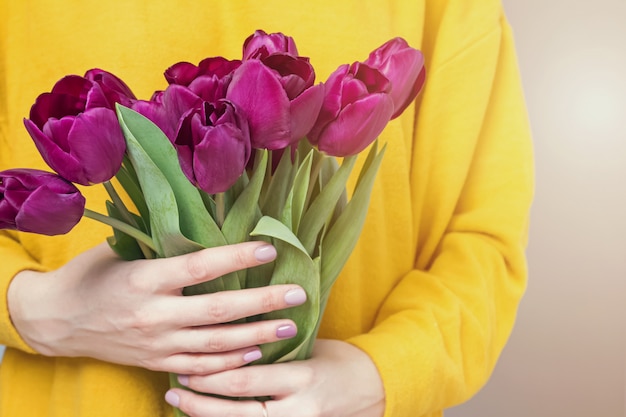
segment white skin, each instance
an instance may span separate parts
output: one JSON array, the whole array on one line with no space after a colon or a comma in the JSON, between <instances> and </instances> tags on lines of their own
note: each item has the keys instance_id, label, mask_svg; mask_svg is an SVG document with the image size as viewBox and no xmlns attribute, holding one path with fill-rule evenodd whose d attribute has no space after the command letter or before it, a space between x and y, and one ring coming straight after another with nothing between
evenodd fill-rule
<instances>
[{"instance_id":1,"label":"white skin","mask_svg":"<svg viewBox=\"0 0 626 417\"><path fill-rule=\"evenodd\" d=\"M241 367L257 357L260 345L293 335L295 324L289 320L271 320L245 324L225 324L241 318L290 307L304 302L305 296L298 285L280 285L188 297L182 296L182 288L218 277L230 272L259 265L274 259L276 253L273 247L262 242L248 242L240 244L208 249L192 254L157 260L122 261L104 244L83 253L59 269L46 273L22 271L13 279L8 292L9 312L16 328L26 343L42 355L60 357L90 357L114 363L179 374L182 383L199 392L232 396L265 396L273 398L265 404L270 417L295 416L342 416L381 417L384 412L384 393L380 377L370 358L358 348L341 341L318 340L311 360L281 364ZM165 399L192 417L232 415L258 417L263 415L261 404L255 401L231 401L204 396L180 389L171 389Z\"/></svg>"}]
</instances>

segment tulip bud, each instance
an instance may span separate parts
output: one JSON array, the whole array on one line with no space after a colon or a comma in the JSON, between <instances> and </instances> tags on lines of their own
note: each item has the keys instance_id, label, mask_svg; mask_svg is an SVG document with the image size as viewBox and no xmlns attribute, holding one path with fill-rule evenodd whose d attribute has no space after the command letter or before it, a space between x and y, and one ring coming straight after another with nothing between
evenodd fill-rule
<instances>
[{"instance_id":1,"label":"tulip bud","mask_svg":"<svg viewBox=\"0 0 626 417\"><path fill-rule=\"evenodd\" d=\"M226 100L220 100L216 104L205 102L197 108L190 110L182 117L174 145L177 150L181 167L184 173L191 182L209 194L224 192L234 184L244 171L251 153L249 133L247 122L234 105Z\"/></svg>"},{"instance_id":2,"label":"tulip bud","mask_svg":"<svg viewBox=\"0 0 626 417\"><path fill-rule=\"evenodd\" d=\"M0 172L0 229L7 229L49 235L56 235L68 233L80 220L83 214L85 205L85 199L73 184L55 174L43 171L28 169L15 169Z\"/></svg>"},{"instance_id":3,"label":"tulip bud","mask_svg":"<svg viewBox=\"0 0 626 417\"><path fill-rule=\"evenodd\" d=\"M252 59L262 59L272 54L278 53L290 55L294 57L298 57L298 52L293 38L280 33L276 33L268 34L262 30L257 30L244 41L243 50L243 60Z\"/></svg>"},{"instance_id":4,"label":"tulip bud","mask_svg":"<svg viewBox=\"0 0 626 417\"><path fill-rule=\"evenodd\" d=\"M114 103L132 99L126 95L125 84L115 77L99 69L87 74L96 81L73 75L67 76L58 81L50 92L41 94L31 108L30 119L24 119L25 126L46 163L61 176L72 182L87 185L107 181L117 173L121 165L126 146L125 141L114 110Z\"/></svg>"},{"instance_id":5,"label":"tulip bud","mask_svg":"<svg viewBox=\"0 0 626 417\"><path fill-rule=\"evenodd\" d=\"M393 102L389 93L390 89L390 82L380 72L364 64L358 62L351 65L343 65L331 74L325 85L325 98L318 118L308 137L312 144L317 146L319 150L333 156L347 156L359 153L374 141L382 131L390 119L394 109Z\"/></svg>"},{"instance_id":6,"label":"tulip bud","mask_svg":"<svg viewBox=\"0 0 626 417\"><path fill-rule=\"evenodd\" d=\"M372 52L364 63L371 67L377 69L391 81L391 95L394 105L394 112L392 119L397 117L413 102L424 85L425 79L424 55L418 50L411 48L403 38L395 38L390 40Z\"/></svg>"},{"instance_id":7,"label":"tulip bud","mask_svg":"<svg viewBox=\"0 0 626 417\"><path fill-rule=\"evenodd\" d=\"M241 65L241 60L228 60L222 57L212 57L202 60L197 66L187 62L180 62L167 69L164 74L166 79L169 84L176 84L185 86L189 86L196 78L207 75L211 76L215 76L221 79L227 77L237 68Z\"/></svg>"}]
</instances>

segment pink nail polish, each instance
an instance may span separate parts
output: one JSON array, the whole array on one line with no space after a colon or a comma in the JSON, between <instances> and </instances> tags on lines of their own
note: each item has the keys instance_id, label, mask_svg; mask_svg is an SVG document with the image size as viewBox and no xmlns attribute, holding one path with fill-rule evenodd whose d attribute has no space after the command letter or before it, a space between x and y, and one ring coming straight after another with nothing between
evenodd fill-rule
<instances>
[{"instance_id":1,"label":"pink nail polish","mask_svg":"<svg viewBox=\"0 0 626 417\"><path fill-rule=\"evenodd\" d=\"M187 375L179 375L177 378L178 382L183 386L187 387L189 384L189 376Z\"/></svg>"},{"instance_id":2,"label":"pink nail polish","mask_svg":"<svg viewBox=\"0 0 626 417\"><path fill-rule=\"evenodd\" d=\"M264 245L259 247L255 249L254 254L256 259L260 262L269 262L275 259L277 255L276 249L273 246L268 244L269 245Z\"/></svg>"},{"instance_id":3,"label":"pink nail polish","mask_svg":"<svg viewBox=\"0 0 626 417\"><path fill-rule=\"evenodd\" d=\"M165 399L167 403L174 407L178 407L180 402L180 400L179 395L174 392L170 390L171 391L167 391L165 395Z\"/></svg>"},{"instance_id":4,"label":"pink nail polish","mask_svg":"<svg viewBox=\"0 0 626 417\"><path fill-rule=\"evenodd\" d=\"M244 354L243 359L246 363L252 362L261 358L262 354L260 350L253 350Z\"/></svg>"},{"instance_id":5,"label":"pink nail polish","mask_svg":"<svg viewBox=\"0 0 626 417\"><path fill-rule=\"evenodd\" d=\"M287 304L293 306L302 304L307 300L307 296L304 290L300 288L296 288L288 291L289 292L285 293L284 299Z\"/></svg>"},{"instance_id":6,"label":"pink nail polish","mask_svg":"<svg viewBox=\"0 0 626 417\"><path fill-rule=\"evenodd\" d=\"M285 325L280 327L279 327L276 332L276 336L283 339L288 338L294 337L297 333L297 330L295 326L291 325Z\"/></svg>"}]
</instances>

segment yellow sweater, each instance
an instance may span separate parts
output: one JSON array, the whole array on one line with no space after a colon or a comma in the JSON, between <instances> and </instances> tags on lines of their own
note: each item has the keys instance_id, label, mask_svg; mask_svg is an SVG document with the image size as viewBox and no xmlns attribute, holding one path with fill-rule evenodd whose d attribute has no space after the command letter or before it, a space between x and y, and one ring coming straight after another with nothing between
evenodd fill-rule
<instances>
[{"instance_id":1,"label":"yellow sweater","mask_svg":"<svg viewBox=\"0 0 626 417\"><path fill-rule=\"evenodd\" d=\"M443 409L468 399L486 382L513 327L517 306L526 284L525 248L533 179L531 144L511 33L498 0L471 2L463 0L310 1L246 0L229 1L79 0L7 0L0 2L0 170L16 166L46 168L21 123L38 94L48 90L61 77L99 67L119 75L142 99L166 85L161 72L173 63L184 60L196 63L206 56L240 57L242 40L256 29L293 35L301 54L310 57L321 82L340 64L365 59L370 51L393 36L401 36L425 53L428 80L418 103L389 125L381 137L389 145L372 197L371 207L360 243L334 288L321 331L321 337L348 340L369 354L381 373L387 397L386 417L440 416ZM11 323L3 295L0 307L0 343L9 346L0 369L0 415L26 417L167 416L172 412L162 399L168 383L165 375L136 368L113 365L86 358L51 358L38 355L21 340ZM104 239L111 231L85 218L69 235L56 237L0 232L0 290L5 292L13 276L22 269L51 270ZM90 209L103 210L104 193L100 186L85 189Z\"/></svg>"}]
</instances>

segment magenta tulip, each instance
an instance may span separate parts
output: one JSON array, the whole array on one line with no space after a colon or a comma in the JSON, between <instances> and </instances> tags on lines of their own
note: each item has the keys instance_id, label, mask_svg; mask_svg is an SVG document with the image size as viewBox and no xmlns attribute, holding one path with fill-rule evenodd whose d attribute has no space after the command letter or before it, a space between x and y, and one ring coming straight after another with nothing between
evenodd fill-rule
<instances>
[{"instance_id":1,"label":"magenta tulip","mask_svg":"<svg viewBox=\"0 0 626 417\"><path fill-rule=\"evenodd\" d=\"M116 89L118 85L110 86L113 79L101 72L92 75L104 84L74 75L66 76L57 82L50 93L41 94L31 108L30 119L24 119L25 126L46 163L61 176L72 182L87 185L107 181L117 173L121 165L126 145L114 109L115 102L122 99L122 91Z\"/></svg>"},{"instance_id":2,"label":"magenta tulip","mask_svg":"<svg viewBox=\"0 0 626 417\"><path fill-rule=\"evenodd\" d=\"M102 89L107 99L109 108L114 109L115 103L119 103L129 108L136 99L134 94L128 86L118 77L106 71L99 69L91 69L85 73L85 78L98 84Z\"/></svg>"},{"instance_id":3,"label":"magenta tulip","mask_svg":"<svg viewBox=\"0 0 626 417\"><path fill-rule=\"evenodd\" d=\"M420 51L410 47L404 39L400 38L395 38L390 40L372 52L364 63L376 69L377 69L391 81L391 91L390 93L394 103L394 112L392 119L398 117L413 101L417 96L425 83L425 74L424 59L423 55Z\"/></svg>"},{"instance_id":4,"label":"magenta tulip","mask_svg":"<svg viewBox=\"0 0 626 417\"><path fill-rule=\"evenodd\" d=\"M227 77L237 68L241 65L241 60L228 60L222 57L210 57L201 61L197 66L188 62L180 62L172 66L165 71L165 77L169 84L176 84L185 86L189 86L196 78L207 75L211 76L215 76L221 79Z\"/></svg>"},{"instance_id":5,"label":"magenta tulip","mask_svg":"<svg viewBox=\"0 0 626 417\"><path fill-rule=\"evenodd\" d=\"M244 41L243 50L243 59L262 59L274 53L287 54L296 57L299 55L293 38L280 33L276 33L268 34L262 30L257 30Z\"/></svg>"},{"instance_id":6,"label":"magenta tulip","mask_svg":"<svg viewBox=\"0 0 626 417\"><path fill-rule=\"evenodd\" d=\"M165 91L157 92L150 101L139 100L132 104L133 109L147 118L157 125L172 142L175 141L180 121L183 115L191 109L200 106L202 99L195 93L188 88L177 84L172 84L167 87Z\"/></svg>"},{"instance_id":7,"label":"magenta tulip","mask_svg":"<svg viewBox=\"0 0 626 417\"><path fill-rule=\"evenodd\" d=\"M189 180L195 185L209 194L224 192L234 184L244 171L251 152L249 132L246 120L233 104L225 100L221 100L214 104L204 102L201 106L186 113L181 120L175 143L182 169Z\"/></svg>"},{"instance_id":8,"label":"magenta tulip","mask_svg":"<svg viewBox=\"0 0 626 417\"><path fill-rule=\"evenodd\" d=\"M261 60L253 59L247 60L233 73L233 77L228 87L226 97L243 111L249 122L252 147L258 149L264 148L274 150L288 147L307 135L316 120L321 107L324 93L323 84L314 85L315 75L313 68L306 58L296 57L284 54L273 54Z\"/></svg>"},{"instance_id":9,"label":"magenta tulip","mask_svg":"<svg viewBox=\"0 0 626 417\"><path fill-rule=\"evenodd\" d=\"M55 174L43 171L28 169L15 169L0 172L0 229L7 229L49 235L56 235L68 233L80 220L83 214L85 205L85 199L73 184Z\"/></svg>"},{"instance_id":10,"label":"magenta tulip","mask_svg":"<svg viewBox=\"0 0 626 417\"><path fill-rule=\"evenodd\" d=\"M390 89L390 81L378 71L366 65L357 62L350 66L346 64L338 68L325 83L325 99L318 118L308 137L312 144L316 145L319 150L333 156L347 156L359 153L375 140L382 131L390 119L394 109L393 101L389 93Z\"/></svg>"}]
</instances>

